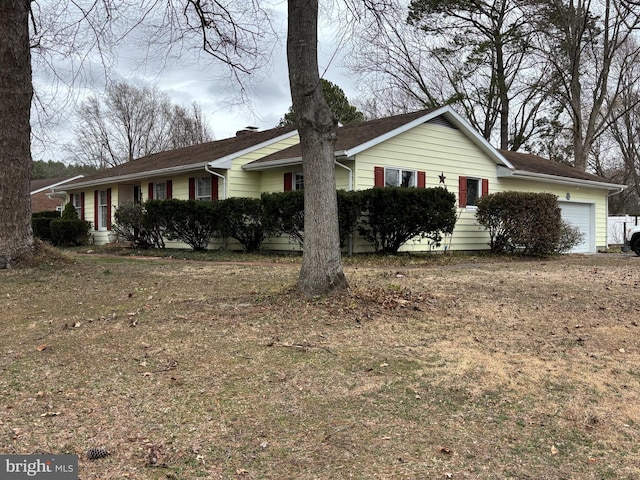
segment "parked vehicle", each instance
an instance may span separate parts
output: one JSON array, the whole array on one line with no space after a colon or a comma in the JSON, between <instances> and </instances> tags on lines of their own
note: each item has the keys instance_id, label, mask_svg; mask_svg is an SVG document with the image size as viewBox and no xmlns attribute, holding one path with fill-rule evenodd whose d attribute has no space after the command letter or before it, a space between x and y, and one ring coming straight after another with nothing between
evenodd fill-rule
<instances>
[{"instance_id":1,"label":"parked vehicle","mask_svg":"<svg viewBox=\"0 0 640 480\"><path fill-rule=\"evenodd\" d=\"M636 255L640 256L640 226L635 226L627 229L625 240L625 244L622 251L627 251L631 250L635 252Z\"/></svg>"}]
</instances>

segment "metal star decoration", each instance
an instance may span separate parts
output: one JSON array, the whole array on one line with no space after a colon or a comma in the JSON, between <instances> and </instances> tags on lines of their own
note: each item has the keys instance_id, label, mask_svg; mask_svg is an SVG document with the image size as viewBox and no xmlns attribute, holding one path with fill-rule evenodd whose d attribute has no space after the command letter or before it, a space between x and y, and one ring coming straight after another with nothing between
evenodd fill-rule
<instances>
[{"instance_id":1,"label":"metal star decoration","mask_svg":"<svg viewBox=\"0 0 640 480\"><path fill-rule=\"evenodd\" d=\"M442 184L446 183L445 182L446 176L445 178L443 171L439 176L439 182Z\"/></svg>"}]
</instances>

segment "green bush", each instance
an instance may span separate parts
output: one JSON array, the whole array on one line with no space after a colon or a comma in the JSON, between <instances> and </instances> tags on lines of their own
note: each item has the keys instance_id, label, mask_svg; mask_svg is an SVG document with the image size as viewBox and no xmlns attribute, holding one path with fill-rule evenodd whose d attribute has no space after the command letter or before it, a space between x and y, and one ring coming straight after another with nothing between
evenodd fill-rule
<instances>
[{"instance_id":1,"label":"green bush","mask_svg":"<svg viewBox=\"0 0 640 480\"><path fill-rule=\"evenodd\" d=\"M72 220L77 219L79 218L76 210L73 204L71 203L67 203L60 216L60 218L67 220Z\"/></svg>"},{"instance_id":2,"label":"green bush","mask_svg":"<svg viewBox=\"0 0 640 480\"><path fill-rule=\"evenodd\" d=\"M358 228L360 235L372 244L378 253L393 254L397 253L400 247L410 239L416 237L426 238L438 245L442 239L442 235L452 233L456 222L455 195L443 188L377 188L361 191L362 208L364 215L362 223Z\"/></svg>"},{"instance_id":3,"label":"green bush","mask_svg":"<svg viewBox=\"0 0 640 480\"><path fill-rule=\"evenodd\" d=\"M236 197L223 200L219 202L219 212L220 232L221 236L234 238L241 244L245 252L254 252L259 250L262 242L272 234L274 230L273 224L265 213L262 201L256 198L241 198Z\"/></svg>"},{"instance_id":4,"label":"green bush","mask_svg":"<svg viewBox=\"0 0 640 480\"><path fill-rule=\"evenodd\" d=\"M490 237L490 248L494 253L513 252L519 251L525 255L546 255L557 251L561 233L561 212L555 195L547 193L513 192L514 191L495 193L481 198L478 202L476 216L478 223L488 229Z\"/></svg>"},{"instance_id":5,"label":"green bush","mask_svg":"<svg viewBox=\"0 0 640 480\"><path fill-rule=\"evenodd\" d=\"M56 210L54 210L52 211L44 211L32 213L32 218L49 218L51 219L60 218L62 213Z\"/></svg>"},{"instance_id":6,"label":"green bush","mask_svg":"<svg viewBox=\"0 0 640 480\"><path fill-rule=\"evenodd\" d=\"M165 217L166 212L163 208L163 203L166 200L148 200L143 205L143 226L145 235L148 240L150 246L157 248L164 249L165 245L164 239L165 239L167 228L167 220Z\"/></svg>"},{"instance_id":7,"label":"green bush","mask_svg":"<svg viewBox=\"0 0 640 480\"><path fill-rule=\"evenodd\" d=\"M153 236L149 227L145 208L142 203L132 202L128 202L120 205L116 210L114 214L115 223L112 227L113 231L126 241L130 242L133 247L141 249L148 249L155 245Z\"/></svg>"},{"instance_id":8,"label":"green bush","mask_svg":"<svg viewBox=\"0 0 640 480\"><path fill-rule=\"evenodd\" d=\"M155 220L164 228L166 237L170 240L177 240L187 244L195 251L201 251L206 249L215 233L220 229L220 216L218 202L212 202L196 200L187 200L170 199L166 200L146 202L152 205Z\"/></svg>"},{"instance_id":9,"label":"green bush","mask_svg":"<svg viewBox=\"0 0 640 480\"><path fill-rule=\"evenodd\" d=\"M304 192L301 190L271 193L263 193L261 197L261 201L264 211L269 223L273 228L274 233L286 236L302 246L304 241Z\"/></svg>"},{"instance_id":10,"label":"green bush","mask_svg":"<svg viewBox=\"0 0 640 480\"><path fill-rule=\"evenodd\" d=\"M53 243L53 239L51 233L50 223L55 219L60 219L60 212L56 211L43 211L41 212L36 212L32 214L32 227L33 235L41 240Z\"/></svg>"},{"instance_id":11,"label":"green bush","mask_svg":"<svg viewBox=\"0 0 640 480\"><path fill-rule=\"evenodd\" d=\"M32 217L32 227L33 235L38 238L44 241L53 242L51 234L51 229L50 224L55 218L39 217Z\"/></svg>"},{"instance_id":12,"label":"green bush","mask_svg":"<svg viewBox=\"0 0 640 480\"><path fill-rule=\"evenodd\" d=\"M347 244L349 237L355 230L359 219L362 215L362 195L360 191L350 191L338 190L337 193L340 246L343 247Z\"/></svg>"},{"instance_id":13,"label":"green bush","mask_svg":"<svg viewBox=\"0 0 640 480\"><path fill-rule=\"evenodd\" d=\"M91 223L87 221L76 219L60 218L58 219L53 219L50 224L51 236L54 245L63 246L73 246L84 245L88 243L91 226Z\"/></svg>"}]
</instances>

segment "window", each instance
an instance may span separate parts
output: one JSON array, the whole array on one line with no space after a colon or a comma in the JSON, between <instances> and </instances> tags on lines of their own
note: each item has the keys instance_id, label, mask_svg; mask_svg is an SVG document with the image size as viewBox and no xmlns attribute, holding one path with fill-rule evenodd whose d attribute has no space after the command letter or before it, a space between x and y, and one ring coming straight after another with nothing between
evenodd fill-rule
<instances>
[{"instance_id":1,"label":"window","mask_svg":"<svg viewBox=\"0 0 640 480\"><path fill-rule=\"evenodd\" d=\"M396 168L385 168L385 180L384 185L387 187L417 187L417 172L414 170L407 170Z\"/></svg>"},{"instance_id":2,"label":"window","mask_svg":"<svg viewBox=\"0 0 640 480\"><path fill-rule=\"evenodd\" d=\"M77 216L79 219L83 219L82 204L81 194L72 194L71 197L72 202L74 207L76 211Z\"/></svg>"},{"instance_id":3,"label":"window","mask_svg":"<svg viewBox=\"0 0 640 480\"><path fill-rule=\"evenodd\" d=\"M167 199L167 187L166 182L159 182L155 184L154 199L161 200Z\"/></svg>"},{"instance_id":4,"label":"window","mask_svg":"<svg viewBox=\"0 0 640 480\"><path fill-rule=\"evenodd\" d=\"M480 197L480 179L474 178L467 178L466 183L467 199L466 206L476 206L477 202Z\"/></svg>"},{"instance_id":5,"label":"window","mask_svg":"<svg viewBox=\"0 0 640 480\"><path fill-rule=\"evenodd\" d=\"M212 181L210 177L200 177L196 179L196 185L195 200L204 200L211 201L211 183Z\"/></svg>"},{"instance_id":6,"label":"window","mask_svg":"<svg viewBox=\"0 0 640 480\"><path fill-rule=\"evenodd\" d=\"M299 172L296 173L288 172L284 174L284 191L299 190L304 190L304 178L303 173Z\"/></svg>"},{"instance_id":7,"label":"window","mask_svg":"<svg viewBox=\"0 0 640 480\"><path fill-rule=\"evenodd\" d=\"M489 180L485 178L484 179L461 176L459 178L459 190L458 194L459 204L460 208L473 207L477 205L479 199L489 194Z\"/></svg>"},{"instance_id":8,"label":"window","mask_svg":"<svg viewBox=\"0 0 640 480\"><path fill-rule=\"evenodd\" d=\"M98 228L101 230L106 230L108 223L108 195L106 189L98 192Z\"/></svg>"}]
</instances>

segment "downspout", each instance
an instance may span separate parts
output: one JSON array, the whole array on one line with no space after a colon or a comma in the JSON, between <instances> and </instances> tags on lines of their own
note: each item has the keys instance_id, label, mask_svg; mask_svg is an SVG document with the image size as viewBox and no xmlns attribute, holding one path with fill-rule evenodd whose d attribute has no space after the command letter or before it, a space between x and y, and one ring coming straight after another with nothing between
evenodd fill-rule
<instances>
[{"instance_id":1,"label":"downspout","mask_svg":"<svg viewBox=\"0 0 640 480\"><path fill-rule=\"evenodd\" d=\"M343 164L340 163L336 160L334 160L335 164L347 170L348 172L348 191L352 191L353 189L353 173L352 169Z\"/></svg>"},{"instance_id":2,"label":"downspout","mask_svg":"<svg viewBox=\"0 0 640 480\"><path fill-rule=\"evenodd\" d=\"M210 169L206 163L204 168L206 172L217 177L222 179L223 185L223 199L227 199L227 188L226 177ZM226 235L223 239L223 244L222 246L223 250L227 250L227 238Z\"/></svg>"},{"instance_id":3,"label":"downspout","mask_svg":"<svg viewBox=\"0 0 640 480\"><path fill-rule=\"evenodd\" d=\"M343 164L339 163L337 160L333 160L336 165L345 169L348 171L348 191L353 191L353 173L352 169ZM353 255L353 232L350 232L348 242L348 255L351 256Z\"/></svg>"},{"instance_id":4,"label":"downspout","mask_svg":"<svg viewBox=\"0 0 640 480\"><path fill-rule=\"evenodd\" d=\"M204 166L205 171L209 173L222 179L223 183L223 199L227 199L227 188L226 177L210 169L209 169L208 165L205 164L205 168Z\"/></svg>"}]
</instances>

